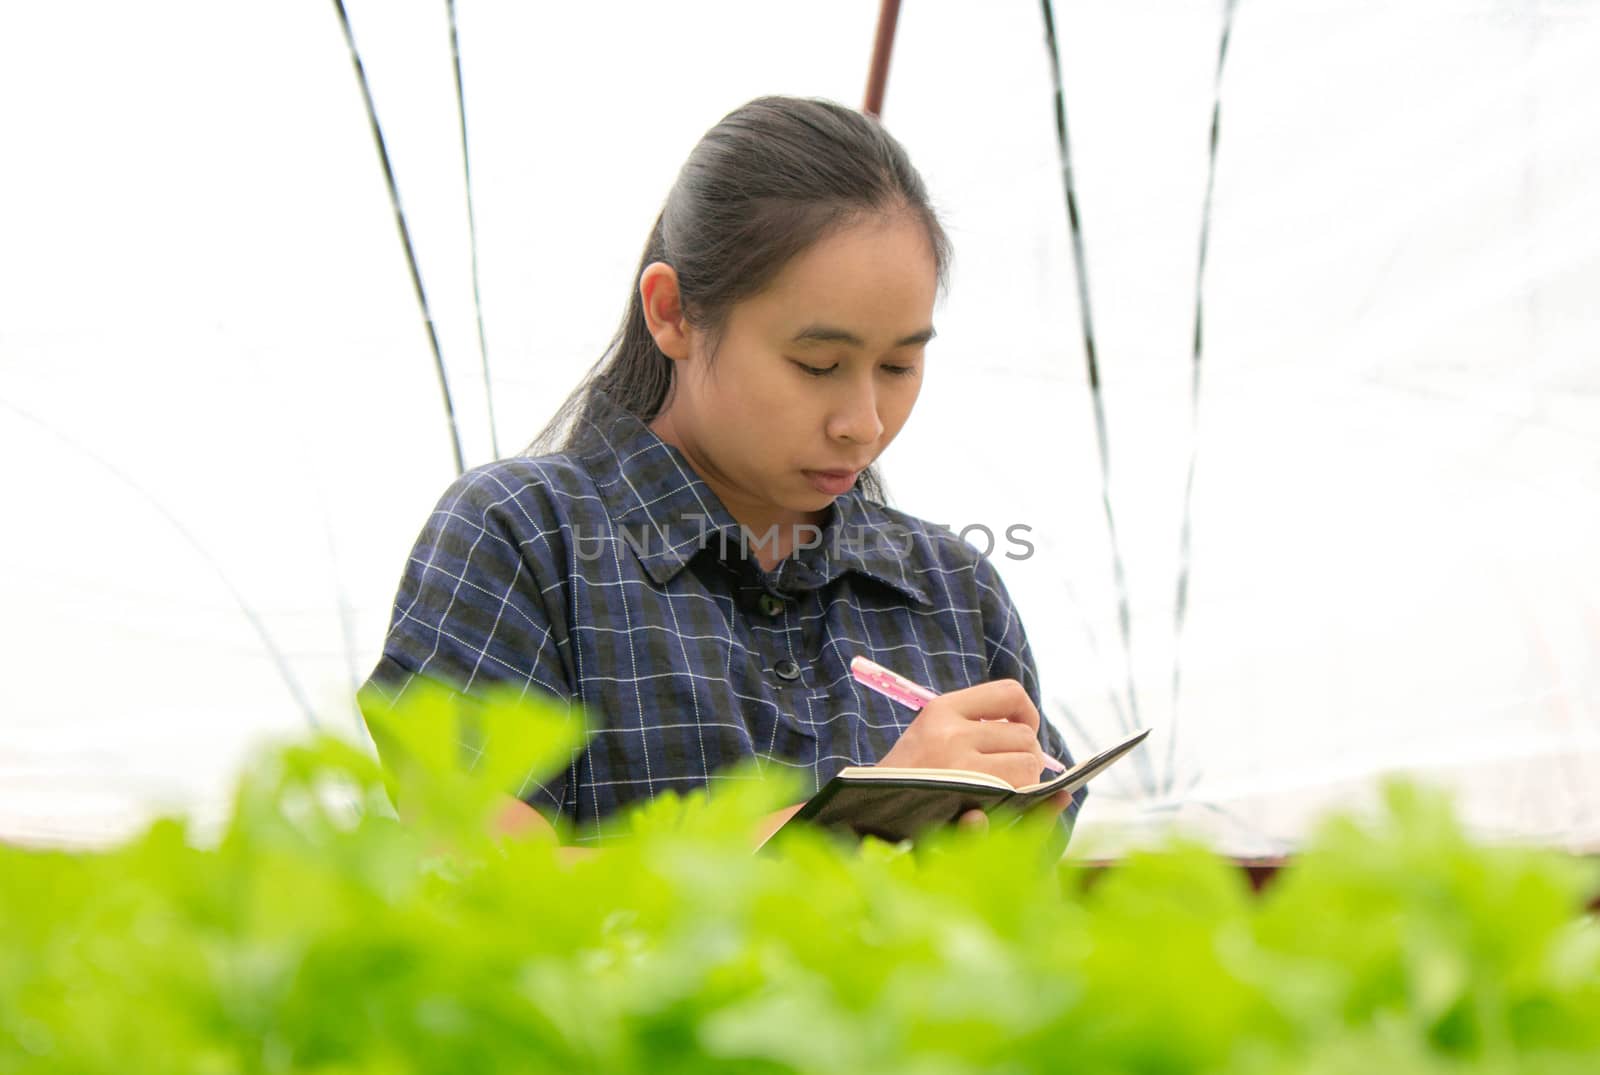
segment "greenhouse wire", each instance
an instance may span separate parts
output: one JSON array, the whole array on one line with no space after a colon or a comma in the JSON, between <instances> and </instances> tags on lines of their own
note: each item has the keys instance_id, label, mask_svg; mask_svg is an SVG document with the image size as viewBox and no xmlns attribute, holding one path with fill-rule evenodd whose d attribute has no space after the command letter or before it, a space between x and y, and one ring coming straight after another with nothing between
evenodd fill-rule
<instances>
[{"instance_id":1,"label":"greenhouse wire","mask_svg":"<svg viewBox=\"0 0 1600 1075\"><path fill-rule=\"evenodd\" d=\"M1132 735L1137 729L1140 717L1133 673L1130 606L1126 576L1111 499L1109 445L1093 329L1084 245L1072 169L1061 66L1054 23L1052 0L1041 0L1046 46L1049 57L1054 98L1054 117L1076 276L1080 318L1095 425L1100 468L1102 503L1111 547L1113 572L1117 592L1119 629L1123 643L1128 712L1118 714L1123 734ZM1134 763L1148 794L1155 794L1155 771L1145 752L1136 752Z\"/></svg>"},{"instance_id":2,"label":"greenhouse wire","mask_svg":"<svg viewBox=\"0 0 1600 1075\"><path fill-rule=\"evenodd\" d=\"M362 95L369 125L379 157L390 201L406 258L411 280L433 356L451 438L456 474L461 475L465 469L460 435L438 338L419 268L409 229L401 203L385 140L375 109L370 87L343 0L333 0Z\"/></svg>"},{"instance_id":3,"label":"greenhouse wire","mask_svg":"<svg viewBox=\"0 0 1600 1075\"><path fill-rule=\"evenodd\" d=\"M1198 426L1203 336L1204 277L1208 250L1215 181L1220 118L1221 89L1237 0L1225 0L1214 82L1205 192L1202 206L1195 285L1190 396L1190 442L1182 506L1174 612L1173 664L1171 690L1171 724L1168 731L1163 793L1170 795L1176 782L1176 747L1180 723L1179 704L1181 688L1181 648L1186 619L1191 550L1192 498L1198 448Z\"/></svg>"},{"instance_id":4,"label":"greenhouse wire","mask_svg":"<svg viewBox=\"0 0 1600 1075\"><path fill-rule=\"evenodd\" d=\"M446 0L459 129L461 138L461 150L471 268L472 291L478 341L482 366L492 452L495 459L500 458L492 383L488 357L481 296L478 246L475 217L475 203L471 169L467 122L455 0Z\"/></svg>"}]
</instances>

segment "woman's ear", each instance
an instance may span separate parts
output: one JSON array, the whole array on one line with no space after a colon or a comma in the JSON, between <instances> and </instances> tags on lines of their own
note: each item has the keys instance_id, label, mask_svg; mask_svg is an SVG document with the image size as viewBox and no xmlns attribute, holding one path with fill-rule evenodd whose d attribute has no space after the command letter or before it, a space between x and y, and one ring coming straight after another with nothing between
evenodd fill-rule
<instances>
[{"instance_id":1,"label":"woman's ear","mask_svg":"<svg viewBox=\"0 0 1600 1075\"><path fill-rule=\"evenodd\" d=\"M640 276L639 286L643 312L648 329L662 353L674 360L686 359L690 353L689 326L683 314L677 276L675 270L664 262L651 262Z\"/></svg>"}]
</instances>

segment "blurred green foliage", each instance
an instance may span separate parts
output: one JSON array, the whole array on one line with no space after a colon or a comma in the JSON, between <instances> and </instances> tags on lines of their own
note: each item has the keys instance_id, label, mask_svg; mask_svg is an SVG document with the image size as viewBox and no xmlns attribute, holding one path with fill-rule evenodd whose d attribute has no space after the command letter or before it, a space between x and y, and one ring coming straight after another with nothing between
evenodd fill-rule
<instances>
[{"instance_id":1,"label":"blurred green foliage","mask_svg":"<svg viewBox=\"0 0 1600 1075\"><path fill-rule=\"evenodd\" d=\"M570 863L546 839L497 837L491 819L526 776L560 765L582 733L572 715L503 697L469 707L448 692L416 692L403 709L369 716L385 763L332 738L265 756L240 782L227 832L201 847L181 820L161 820L128 844L99 854L0 848L0 1073L803 1072L1295 1072L1299 1073L1594 1072L1600 1064L1600 931L1581 909L1597 887L1592 864L1554 853L1473 846L1442 799L1396 784L1378 822L1332 821L1259 899L1236 868L1193 845L1137 854L1100 877L1070 862L1040 868L1037 830L940 834L913 851L870 842L858 848L809 832L753 854L751 834L760 816L798 798L796 785L743 772L691 797L663 796L621 820L602 854Z\"/></svg>"}]
</instances>

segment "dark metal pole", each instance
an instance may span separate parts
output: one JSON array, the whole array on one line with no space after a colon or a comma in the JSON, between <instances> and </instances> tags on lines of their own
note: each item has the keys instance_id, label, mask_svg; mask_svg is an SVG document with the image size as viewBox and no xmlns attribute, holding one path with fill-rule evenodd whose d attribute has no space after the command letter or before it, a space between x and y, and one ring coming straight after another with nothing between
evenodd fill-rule
<instances>
[{"instance_id":1,"label":"dark metal pole","mask_svg":"<svg viewBox=\"0 0 1600 1075\"><path fill-rule=\"evenodd\" d=\"M886 87L890 57L894 40L900 4L898 0L882 0L873 49L863 111L869 115L881 118Z\"/></svg>"}]
</instances>

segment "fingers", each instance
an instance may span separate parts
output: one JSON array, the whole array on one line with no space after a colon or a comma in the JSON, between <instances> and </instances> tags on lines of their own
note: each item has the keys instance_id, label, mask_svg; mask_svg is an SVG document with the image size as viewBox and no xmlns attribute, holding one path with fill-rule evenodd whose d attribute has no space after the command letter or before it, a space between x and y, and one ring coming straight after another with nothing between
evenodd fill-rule
<instances>
[{"instance_id":1,"label":"fingers","mask_svg":"<svg viewBox=\"0 0 1600 1075\"><path fill-rule=\"evenodd\" d=\"M1038 808L1043 810L1052 815L1058 814L1071 805L1075 791L1061 790L1052 795L1043 803Z\"/></svg>"},{"instance_id":2,"label":"fingers","mask_svg":"<svg viewBox=\"0 0 1600 1075\"><path fill-rule=\"evenodd\" d=\"M958 828L964 831L978 833L987 833L989 826L988 817L982 810L972 809L964 812L958 819L957 824Z\"/></svg>"},{"instance_id":3,"label":"fingers","mask_svg":"<svg viewBox=\"0 0 1600 1075\"><path fill-rule=\"evenodd\" d=\"M999 720L1025 725L1037 734L1040 723L1039 713L1021 683L1013 679L1001 679L944 694L928 705L930 709L937 706L971 720Z\"/></svg>"},{"instance_id":4,"label":"fingers","mask_svg":"<svg viewBox=\"0 0 1600 1075\"><path fill-rule=\"evenodd\" d=\"M1029 752L993 753L981 755L984 770L1008 782L1014 789L1037 783L1043 766L1041 754L1035 750Z\"/></svg>"},{"instance_id":5,"label":"fingers","mask_svg":"<svg viewBox=\"0 0 1600 1075\"><path fill-rule=\"evenodd\" d=\"M995 775L1016 787L1036 783L1042 770L1058 766L1045 756L1037 738L1041 717L1026 691L1017 680L998 680L940 695L929 702L900 735L894 745L879 761L880 765L920 768L970 769Z\"/></svg>"},{"instance_id":6,"label":"fingers","mask_svg":"<svg viewBox=\"0 0 1600 1075\"><path fill-rule=\"evenodd\" d=\"M1035 732L1026 725L1005 721L989 721L985 722L972 722L965 735L975 751L985 754L1035 752L1042 762L1042 752Z\"/></svg>"}]
</instances>

